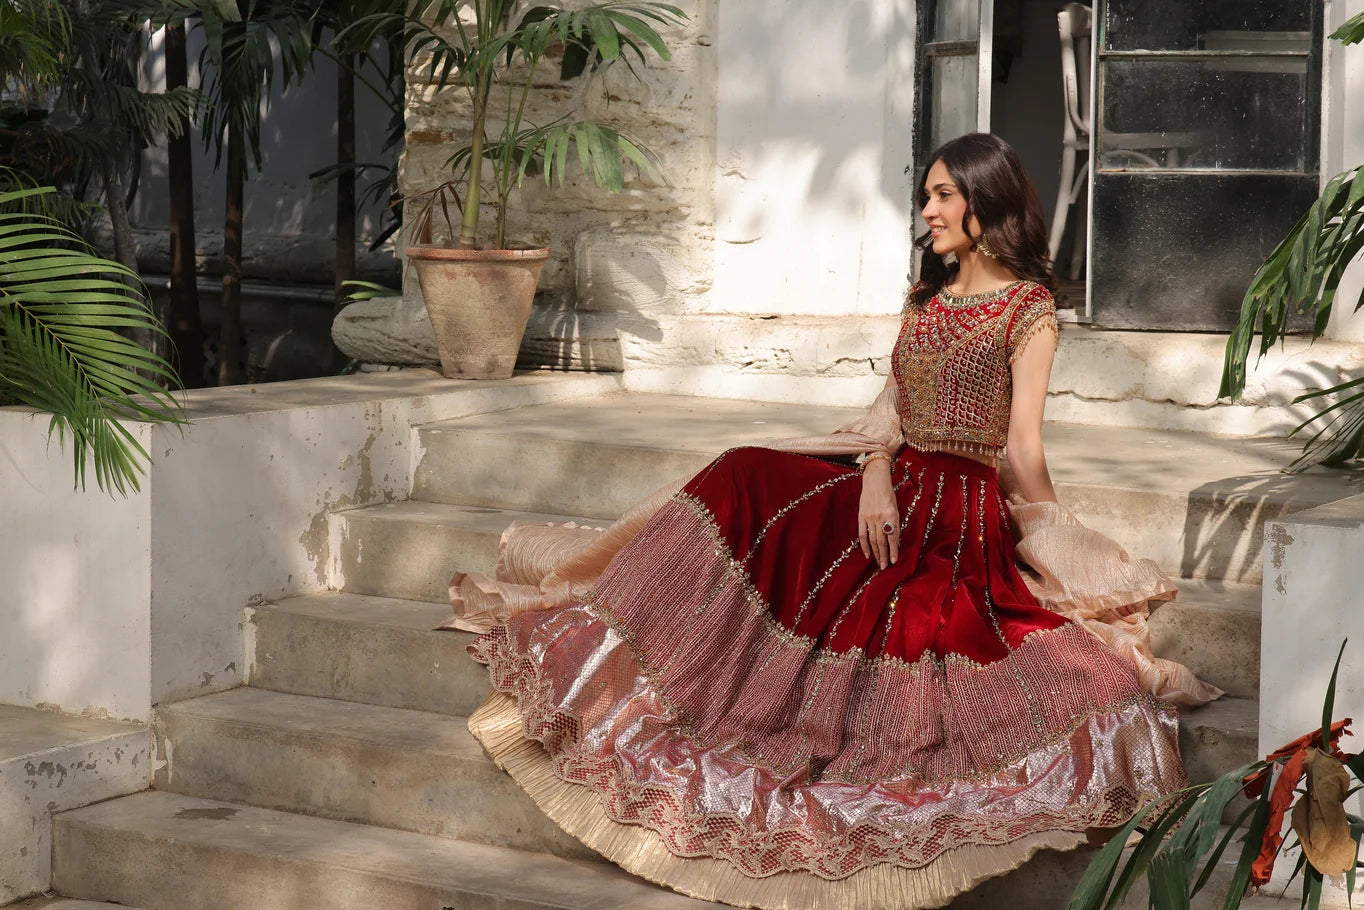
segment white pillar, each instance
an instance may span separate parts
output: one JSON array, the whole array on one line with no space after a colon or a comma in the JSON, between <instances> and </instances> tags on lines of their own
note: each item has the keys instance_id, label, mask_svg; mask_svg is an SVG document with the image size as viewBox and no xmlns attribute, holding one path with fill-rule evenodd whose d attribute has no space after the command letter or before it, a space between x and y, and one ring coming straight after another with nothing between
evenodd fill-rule
<instances>
[{"instance_id":1,"label":"white pillar","mask_svg":"<svg viewBox=\"0 0 1364 910\"><path fill-rule=\"evenodd\" d=\"M1364 45L1342 46L1339 42L1326 38L1323 62L1323 121L1322 138L1323 182L1339 172L1364 163ZM1354 305L1364 290L1364 257L1358 257L1344 274L1325 336L1337 340L1364 341L1364 310L1354 312ZM1325 32L1327 36L1351 17L1364 12L1364 0L1325 0Z\"/></svg>"},{"instance_id":2,"label":"white pillar","mask_svg":"<svg viewBox=\"0 0 1364 910\"><path fill-rule=\"evenodd\" d=\"M1355 496L1266 523L1265 538L1259 738L1261 756L1320 726L1322 707L1333 664L1343 640L1349 639L1340 664L1332 720L1354 718L1353 736L1342 739L1340 746L1345 752L1358 752L1364 739L1364 608L1364 510L1364 496ZM1339 878L1326 883L1324 904L1339 906L1343 891ZM1364 797L1357 793L1348 802L1348 810L1358 814L1364 806ZM1282 876L1276 871L1276 881L1285 877L1291 865L1280 862Z\"/></svg>"}]
</instances>

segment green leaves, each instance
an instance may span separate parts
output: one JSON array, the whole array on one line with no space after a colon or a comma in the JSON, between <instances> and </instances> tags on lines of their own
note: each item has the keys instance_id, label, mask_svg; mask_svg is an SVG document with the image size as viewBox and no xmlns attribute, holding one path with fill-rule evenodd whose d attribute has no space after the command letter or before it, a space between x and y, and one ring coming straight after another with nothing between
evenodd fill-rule
<instances>
[{"instance_id":1,"label":"green leaves","mask_svg":"<svg viewBox=\"0 0 1364 910\"><path fill-rule=\"evenodd\" d=\"M1258 760L1235 770L1209 784L1202 784L1171 794L1145 807L1110 841L1091 863L1071 899L1067 910L1117 910L1140 878L1147 876L1152 907L1161 910L1187 908L1192 897L1205 887L1233 838L1250 821L1250 831L1241 839L1245 842L1240 861L1245 871L1228 892L1225 910L1238 908L1248 882L1251 863L1258 853L1268 809L1268 787L1262 796L1263 812L1259 803L1245 809L1226 831L1221 828L1223 814L1233 798L1240 792L1245 778L1267 766ZM1128 838L1141 829L1141 837L1117 873Z\"/></svg>"},{"instance_id":2,"label":"green leaves","mask_svg":"<svg viewBox=\"0 0 1364 910\"><path fill-rule=\"evenodd\" d=\"M1341 644L1323 705L1321 731L1303 736L1270 755L1268 760L1251 762L1215 780L1166 795L1147 805L1093 859L1072 896L1067 910L1117 910L1138 878L1148 878L1151 910L1185 910L1207 885L1233 840L1241 844L1221 906L1223 910L1238 910L1252 881L1252 866L1258 868L1261 885L1269 879L1273 859L1281 845L1277 826L1270 823L1287 804L1270 805L1274 792L1292 795L1294 761L1319 749L1331 753L1333 727L1338 734L1347 722L1331 723L1337 677L1345 643ZM1320 904L1323 875L1301 853L1289 885L1299 872L1303 873L1302 907L1316 909ZM1364 763L1360 756L1347 756L1343 765L1329 754L1322 756L1331 774L1346 768L1358 782ZM1247 789L1256 792L1252 802L1224 829L1220 824L1232 800ZM1338 778L1318 796L1335 803L1353 794L1358 787L1343 794ZM1357 850L1364 828L1364 821L1348 814L1349 837ZM1350 844L1331 843L1332 856L1347 852ZM1286 763L1290 770L1273 779L1273 771ZM1346 872L1348 887L1353 891L1355 870ZM1130 853L1120 875L1117 871L1125 849ZM1128 839L1139 830L1141 834L1135 845L1127 848ZM1295 809L1294 830L1302 828L1296 816L1303 810ZM1264 850L1263 869L1256 862ZM1340 826L1338 815L1330 823Z\"/></svg>"},{"instance_id":3,"label":"green leaves","mask_svg":"<svg viewBox=\"0 0 1364 910\"><path fill-rule=\"evenodd\" d=\"M534 87L538 68L553 51L562 54L560 78L572 79L602 63L623 60L627 66L646 61L650 52L665 60L671 57L660 30L684 22L687 16L676 5L650 0L616 0L572 10L546 5L530 7L513 22L511 0L418 0L394 9L376 9L357 18L340 33L339 41L354 46L400 22L411 65L421 70L438 90L456 85L469 93L472 142L453 153L447 164L466 184L461 244L472 244L478 228L484 161L489 162L496 199L498 246L505 242L506 204L510 193L529 175L543 175L548 185L562 184L573 146L580 165L598 187L621 192L631 167L662 180L652 154L633 138L601 123L577 117L574 111L546 125L526 122L526 100ZM513 83L508 94L493 93L493 85L502 81ZM422 206L434 205L434 197L427 197Z\"/></svg>"},{"instance_id":4,"label":"green leaves","mask_svg":"<svg viewBox=\"0 0 1364 910\"><path fill-rule=\"evenodd\" d=\"M63 7L47 0L8 0L0 5L0 80L18 92L21 97L30 91L55 83L62 73L61 56L70 43L70 22Z\"/></svg>"},{"instance_id":5,"label":"green leaves","mask_svg":"<svg viewBox=\"0 0 1364 910\"><path fill-rule=\"evenodd\" d=\"M129 269L94 254L62 223L42 215L11 211L0 215L0 393L29 406L53 413L48 429L65 445L69 433L77 486L85 487L87 461L93 464L98 487L124 494L137 488L147 452L123 421L183 422L180 407L156 380L176 383L170 364L120 334L119 330L138 329L164 333L144 300L130 286L138 280ZM0 193L0 209L13 209L34 197L55 192L49 188Z\"/></svg>"},{"instance_id":6,"label":"green leaves","mask_svg":"<svg viewBox=\"0 0 1364 910\"><path fill-rule=\"evenodd\" d=\"M1313 318L1313 337L1319 336L1326 328L1344 269L1364 250L1364 168L1358 167L1332 177L1315 203L1259 269L1243 299L1240 313L1227 344L1219 396L1236 398L1245 391L1248 359L1254 333L1260 331L1259 353L1261 357L1285 337L1287 317L1292 313L1310 313ZM1316 434L1305 444L1303 456L1294 463L1295 468L1315 463L1336 464L1364 453L1364 394L1356 392L1321 411L1295 429L1295 434L1320 421ZM1327 389L1310 391L1297 399L1297 403L1342 395L1356 388L1357 382L1349 382ZM1364 306L1364 293L1354 305L1354 310Z\"/></svg>"},{"instance_id":7,"label":"green leaves","mask_svg":"<svg viewBox=\"0 0 1364 910\"><path fill-rule=\"evenodd\" d=\"M302 5L284 0L235 0L233 17L203 13L202 24L206 44L201 63L207 73L207 94L211 101L205 136L221 157L229 132L238 132L245 140L257 170L261 167L260 130L262 108L272 96L277 64L285 89L301 81L311 65L318 8L306 15Z\"/></svg>"},{"instance_id":8,"label":"green leaves","mask_svg":"<svg viewBox=\"0 0 1364 910\"><path fill-rule=\"evenodd\" d=\"M1313 339L1325 332L1343 272L1364 248L1364 171L1358 167L1332 177L1315 203L1261 266L1243 299L1240 314L1227 343L1219 397L1238 398L1245 390L1248 356L1257 325L1261 334L1259 350L1260 358L1285 336L1286 316L1291 312L1313 313ZM1295 404L1322 399L1338 399L1294 429L1293 436L1315 424L1319 426L1289 470L1298 470L1312 464L1337 465L1364 454L1364 393L1357 378L1326 389L1312 390L1295 399ZM1353 16L1329 36L1347 45L1364 41L1364 13ZM1353 308L1364 306L1364 292Z\"/></svg>"},{"instance_id":9,"label":"green leaves","mask_svg":"<svg viewBox=\"0 0 1364 910\"><path fill-rule=\"evenodd\" d=\"M523 129L520 133L485 145L486 156L496 161L505 160L513 176L513 185L519 185L528 174L543 176L546 185L562 185L567 177L570 147L576 150L575 158L582 170L598 187L615 192L623 191L629 166L634 165L640 173L660 182L663 178L656 163L642 145L624 133L593 121L580 121L571 123L561 122L544 127ZM466 166L471 149L467 146L456 151L449 163L457 169Z\"/></svg>"},{"instance_id":10,"label":"green leaves","mask_svg":"<svg viewBox=\"0 0 1364 910\"><path fill-rule=\"evenodd\" d=\"M1364 13L1359 13L1348 20L1328 37L1339 41L1344 44L1354 44L1364 41Z\"/></svg>"}]
</instances>

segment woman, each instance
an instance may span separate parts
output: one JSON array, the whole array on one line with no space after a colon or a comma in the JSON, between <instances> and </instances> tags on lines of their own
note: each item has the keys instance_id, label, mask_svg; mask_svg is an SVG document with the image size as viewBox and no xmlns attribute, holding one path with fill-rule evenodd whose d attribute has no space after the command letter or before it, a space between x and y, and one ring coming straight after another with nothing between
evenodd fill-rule
<instances>
[{"instance_id":1,"label":"woman","mask_svg":"<svg viewBox=\"0 0 1364 910\"><path fill-rule=\"evenodd\" d=\"M1152 658L1145 629L1146 601L1174 596L1173 585L1147 560L1130 561L1114 542L1084 528L1056 503L1041 444L1043 405L1057 334L1041 209L1013 150L996 136L973 133L937 150L917 193L926 223L922 279L910 292L887 386L866 417L830 436L729 451L679 488L661 491L604 533L539 525L515 528L505 537L498 580L456 575L451 594L463 627L489 629L470 649L490 670L495 691L470 725L492 755L561 827L629 870L698 897L757 907L938 907L985 878L1016 868L1039 848L1073 849L1093 831L1121 825L1143 802L1184 785L1173 703L1198 704L1220 694L1178 666ZM1010 510L995 469L1005 451L1019 497ZM860 470L812 456L859 454ZM1015 565L1016 554L1031 566L1026 579Z\"/></svg>"}]
</instances>

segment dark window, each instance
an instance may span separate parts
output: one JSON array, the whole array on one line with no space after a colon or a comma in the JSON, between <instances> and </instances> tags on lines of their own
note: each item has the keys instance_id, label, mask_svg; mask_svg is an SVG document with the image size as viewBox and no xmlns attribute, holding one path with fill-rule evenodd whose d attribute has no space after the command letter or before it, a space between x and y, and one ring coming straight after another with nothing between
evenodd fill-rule
<instances>
[{"instance_id":1,"label":"dark window","mask_svg":"<svg viewBox=\"0 0 1364 910\"><path fill-rule=\"evenodd\" d=\"M1118 328L1229 329L1254 271L1317 195L1319 161L1321 4L1307 0L1098 0L1098 48L1091 290L1094 322Z\"/></svg>"}]
</instances>

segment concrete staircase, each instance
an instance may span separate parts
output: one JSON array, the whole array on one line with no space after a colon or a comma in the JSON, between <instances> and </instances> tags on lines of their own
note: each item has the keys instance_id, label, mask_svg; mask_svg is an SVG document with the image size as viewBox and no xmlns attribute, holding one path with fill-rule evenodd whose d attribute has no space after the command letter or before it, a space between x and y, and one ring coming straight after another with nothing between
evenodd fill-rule
<instances>
[{"instance_id":1,"label":"concrete staircase","mask_svg":"<svg viewBox=\"0 0 1364 910\"><path fill-rule=\"evenodd\" d=\"M493 571L498 536L511 520L608 520L665 481L692 472L729 446L824 431L850 418L844 409L622 394L483 415L422 427L412 500L333 514L337 591L247 608L250 687L162 706L155 721L156 790L58 816L55 827L54 886L61 894L159 910L311 910L386 907L671 908L710 906L633 879L562 833L487 759L464 725L488 688L485 672L463 653L471 635L430 630L448 615L445 584L455 569ZM1183 717L1182 744L1192 779L1208 779L1256 755L1261 538L1265 519L1346 496L1340 475L1289 477L1277 473L1295 451L1286 443L1187 436L1177 433L1049 425L1048 452L1061 497L1087 522L1184 579L1178 601L1161 606L1151 620L1158 651L1180 660L1229 692L1227 698ZM957 900L954 908L1061 908L1091 855L1047 854Z\"/></svg>"}]
</instances>

